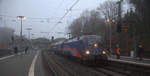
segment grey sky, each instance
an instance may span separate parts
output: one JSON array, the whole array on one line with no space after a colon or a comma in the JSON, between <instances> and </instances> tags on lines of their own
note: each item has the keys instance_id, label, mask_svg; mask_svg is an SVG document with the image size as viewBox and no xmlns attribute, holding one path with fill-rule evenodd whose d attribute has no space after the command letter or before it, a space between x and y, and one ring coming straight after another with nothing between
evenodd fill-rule
<instances>
[{"instance_id":1,"label":"grey sky","mask_svg":"<svg viewBox=\"0 0 150 76\"><path fill-rule=\"evenodd\" d=\"M62 37L65 35L63 34L59 34L56 32L67 32L66 28L67 28L69 23L71 23L71 21L79 16L83 11L87 9L90 10L94 9L102 2L106 0L80 0L79 2L73 9L62 21L62 23L57 26L49 35L45 33L39 33L42 32L50 32L52 27L54 27L54 23L55 25L58 20L59 22L59 18L63 16L65 14L66 10L70 8L70 6L77 0L0 0L0 15L6 15L6 17L2 16L1 17L0 22L0 26L4 26L4 24L6 24L5 26L14 28L17 34L19 34L20 30L20 21L15 17L21 15L28 17L27 18L27 19L23 21L23 34L27 35L28 34L26 28L30 28L29 27L33 29L31 32L36 35L33 36L36 37L49 37L51 36ZM12 17L7 17L10 16Z\"/></svg>"}]
</instances>

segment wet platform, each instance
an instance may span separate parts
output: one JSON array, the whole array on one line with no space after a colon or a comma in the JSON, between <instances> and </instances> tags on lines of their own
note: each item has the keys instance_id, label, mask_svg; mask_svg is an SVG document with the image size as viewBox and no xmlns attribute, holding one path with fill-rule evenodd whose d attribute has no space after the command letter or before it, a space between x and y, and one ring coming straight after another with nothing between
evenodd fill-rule
<instances>
[{"instance_id":1,"label":"wet platform","mask_svg":"<svg viewBox=\"0 0 150 76\"><path fill-rule=\"evenodd\" d=\"M116 59L118 58L114 55L112 56L111 56L108 58L110 62L111 61L119 62L126 63L133 64L137 65L150 67L150 59L144 58L142 59L144 60L139 60L139 58L128 57L126 56L121 56L120 59Z\"/></svg>"}]
</instances>

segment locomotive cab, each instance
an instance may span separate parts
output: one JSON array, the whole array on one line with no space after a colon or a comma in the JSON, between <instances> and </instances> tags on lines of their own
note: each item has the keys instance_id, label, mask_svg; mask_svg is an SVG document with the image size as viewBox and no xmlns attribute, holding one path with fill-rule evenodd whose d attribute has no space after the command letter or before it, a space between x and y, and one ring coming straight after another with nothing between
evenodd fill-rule
<instances>
[{"instance_id":1,"label":"locomotive cab","mask_svg":"<svg viewBox=\"0 0 150 76\"><path fill-rule=\"evenodd\" d=\"M87 61L92 61L96 62L94 61L98 62L102 62L106 60L107 60L107 53L104 49L103 47L103 43L100 37L95 35L89 35L91 36L87 36L84 40L88 41L84 43L87 43L87 45L85 49L86 50L82 52L84 52L83 59Z\"/></svg>"}]
</instances>

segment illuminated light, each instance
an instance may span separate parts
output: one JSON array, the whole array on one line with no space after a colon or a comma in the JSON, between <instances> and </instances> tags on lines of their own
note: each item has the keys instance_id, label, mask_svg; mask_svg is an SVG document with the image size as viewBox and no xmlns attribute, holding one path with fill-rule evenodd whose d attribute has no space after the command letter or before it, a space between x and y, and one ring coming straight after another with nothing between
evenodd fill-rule
<instances>
[{"instance_id":1,"label":"illuminated light","mask_svg":"<svg viewBox=\"0 0 150 76\"><path fill-rule=\"evenodd\" d=\"M111 21L108 17L106 20L106 23L110 23Z\"/></svg>"},{"instance_id":2,"label":"illuminated light","mask_svg":"<svg viewBox=\"0 0 150 76\"><path fill-rule=\"evenodd\" d=\"M86 50L85 54L88 55L90 54L90 51L88 50Z\"/></svg>"},{"instance_id":3,"label":"illuminated light","mask_svg":"<svg viewBox=\"0 0 150 76\"><path fill-rule=\"evenodd\" d=\"M18 19L22 19L25 20L26 18L26 16L17 16Z\"/></svg>"},{"instance_id":4,"label":"illuminated light","mask_svg":"<svg viewBox=\"0 0 150 76\"><path fill-rule=\"evenodd\" d=\"M106 54L106 51L103 51L102 54Z\"/></svg>"},{"instance_id":5,"label":"illuminated light","mask_svg":"<svg viewBox=\"0 0 150 76\"><path fill-rule=\"evenodd\" d=\"M23 18L23 20L27 19L25 15Z\"/></svg>"},{"instance_id":6,"label":"illuminated light","mask_svg":"<svg viewBox=\"0 0 150 76\"><path fill-rule=\"evenodd\" d=\"M98 46L97 42L96 44L95 42L94 47L97 48Z\"/></svg>"}]
</instances>

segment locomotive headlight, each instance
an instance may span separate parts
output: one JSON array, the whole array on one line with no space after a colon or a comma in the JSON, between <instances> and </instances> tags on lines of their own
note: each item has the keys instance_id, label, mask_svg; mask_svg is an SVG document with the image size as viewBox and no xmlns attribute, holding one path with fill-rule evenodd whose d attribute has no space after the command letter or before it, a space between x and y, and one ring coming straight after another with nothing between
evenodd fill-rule
<instances>
[{"instance_id":1,"label":"locomotive headlight","mask_svg":"<svg viewBox=\"0 0 150 76\"><path fill-rule=\"evenodd\" d=\"M106 54L106 51L102 51L102 54Z\"/></svg>"},{"instance_id":2,"label":"locomotive headlight","mask_svg":"<svg viewBox=\"0 0 150 76\"><path fill-rule=\"evenodd\" d=\"M88 51L87 49L85 52L86 55L89 55L90 53L89 49Z\"/></svg>"},{"instance_id":3,"label":"locomotive headlight","mask_svg":"<svg viewBox=\"0 0 150 76\"><path fill-rule=\"evenodd\" d=\"M94 47L97 48L98 46L98 44L96 43L94 43Z\"/></svg>"}]
</instances>

